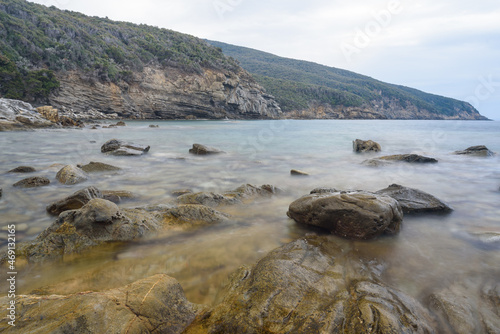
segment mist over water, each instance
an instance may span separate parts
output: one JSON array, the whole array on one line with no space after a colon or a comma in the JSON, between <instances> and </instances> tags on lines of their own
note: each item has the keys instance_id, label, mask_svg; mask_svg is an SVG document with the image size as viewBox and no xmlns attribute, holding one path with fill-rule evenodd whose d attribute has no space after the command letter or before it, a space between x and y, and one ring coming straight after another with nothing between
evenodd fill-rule
<instances>
[{"instance_id":1,"label":"mist over water","mask_svg":"<svg viewBox=\"0 0 500 334\"><path fill-rule=\"evenodd\" d=\"M349 241L338 238L338 242L346 252L353 252L380 264L382 278L416 297L430 287L444 285L448 280L475 272L494 273L500 262L499 238L500 234L500 155L489 157L458 156L451 153L475 145L485 145L491 150L500 153L500 122L474 121L283 121L187 121L155 122L160 128L149 128L151 122L127 122L127 126L110 129L56 130L0 133L0 188L4 189L0 203L0 228L16 222L18 242L31 240L57 218L46 215L45 206L91 184L102 190L129 190L138 197L119 205L126 207L163 203L173 200L170 191L187 188L196 191L225 192L246 183L256 185L271 184L285 190L284 195L258 200L250 204L220 208L232 216L230 223L187 232L167 232L155 238L124 245L97 249L62 265L27 266L20 274L20 293L26 293L49 285L47 292L64 294L86 290L100 290L120 286L157 273L166 273L178 279L192 302L213 304L229 274L242 265L251 265L272 250L305 234L325 232L298 225L286 216L289 203L317 187L331 187L341 190L378 190L395 183L425 191L439 198L455 209L450 215L405 216L401 233L394 237L384 237L368 242ZM55 178L57 171L65 164L85 164L91 161L108 163L123 168L118 172L90 174L89 181L73 186L60 185ZM151 146L150 153L139 157L115 157L102 154L99 147L112 137ZM373 167L362 164L364 160L384 155L415 153L439 159L439 163L416 165L401 163ZM382 147L381 153L355 154L352 150L352 142L355 138L376 140ZM50 186L32 189L15 189L11 185L23 178L34 175L49 177ZM201 157L191 155L187 152L194 142L225 150L225 154ZM28 175L2 173L21 165L36 167L38 172ZM299 169L309 173L307 177L290 177L290 169ZM0 241L5 246L6 233L1 232Z\"/></svg>"}]
</instances>

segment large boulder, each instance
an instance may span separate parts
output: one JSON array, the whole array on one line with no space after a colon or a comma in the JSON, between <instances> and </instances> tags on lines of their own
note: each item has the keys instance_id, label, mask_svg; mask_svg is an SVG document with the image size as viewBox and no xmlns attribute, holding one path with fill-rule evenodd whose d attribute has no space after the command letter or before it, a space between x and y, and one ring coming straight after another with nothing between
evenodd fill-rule
<instances>
[{"instance_id":1,"label":"large boulder","mask_svg":"<svg viewBox=\"0 0 500 334\"><path fill-rule=\"evenodd\" d=\"M216 148L210 147L200 144L193 144L193 146L190 150L189 148L189 153L197 155L207 155L224 153L224 152Z\"/></svg>"},{"instance_id":2,"label":"large boulder","mask_svg":"<svg viewBox=\"0 0 500 334\"><path fill-rule=\"evenodd\" d=\"M48 178L44 177L34 176L36 177L30 177L19 181L12 185L15 187L26 188L32 188L37 187L46 186L50 184L50 180Z\"/></svg>"},{"instance_id":3,"label":"large boulder","mask_svg":"<svg viewBox=\"0 0 500 334\"><path fill-rule=\"evenodd\" d=\"M111 165L99 162L89 162L91 163L85 165L79 166L83 171L87 173L102 172L117 171L121 170L121 168Z\"/></svg>"},{"instance_id":4,"label":"large boulder","mask_svg":"<svg viewBox=\"0 0 500 334\"><path fill-rule=\"evenodd\" d=\"M378 191L375 193L389 196L398 201L404 213L436 212L440 212L447 213L453 211L449 206L432 195L416 189L405 187L397 184L393 184L386 188Z\"/></svg>"},{"instance_id":5,"label":"large boulder","mask_svg":"<svg viewBox=\"0 0 500 334\"><path fill-rule=\"evenodd\" d=\"M95 187L91 186L84 189L80 190L69 196L63 199L53 203L46 207L47 212L53 215L58 215L64 211L80 209L91 200L97 198L103 198L103 194Z\"/></svg>"},{"instance_id":6,"label":"large boulder","mask_svg":"<svg viewBox=\"0 0 500 334\"><path fill-rule=\"evenodd\" d=\"M353 151L357 153L374 152L379 152L381 151L381 147L378 143L371 140L363 141L365 140L356 139L353 143Z\"/></svg>"},{"instance_id":7,"label":"large boulder","mask_svg":"<svg viewBox=\"0 0 500 334\"><path fill-rule=\"evenodd\" d=\"M397 201L388 196L362 191L352 191L350 192L322 193L310 194L302 197L290 204L287 215L299 223L310 225L327 229L339 236L350 239L371 239L385 233L390 234L395 234L399 232L403 216L401 208Z\"/></svg>"},{"instance_id":8,"label":"large boulder","mask_svg":"<svg viewBox=\"0 0 500 334\"><path fill-rule=\"evenodd\" d=\"M309 236L288 244L270 253L251 268L242 268L232 276L222 301L213 308L201 314L185 332L189 334L202 333L293 333L297 334L324 333L436 333L436 323L427 310L416 300L400 291L380 282L377 278L377 266L365 259L361 258L353 251L337 246L333 236Z\"/></svg>"},{"instance_id":9,"label":"large boulder","mask_svg":"<svg viewBox=\"0 0 500 334\"><path fill-rule=\"evenodd\" d=\"M477 145L479 146L473 146L461 151L455 151L454 154L461 155L465 155L484 156L491 156L495 155L495 153L489 150L486 146L482 145Z\"/></svg>"},{"instance_id":10,"label":"large boulder","mask_svg":"<svg viewBox=\"0 0 500 334\"><path fill-rule=\"evenodd\" d=\"M22 101L10 99L0 98L0 131L21 129L28 128L36 128L53 127L54 124L44 118L33 108L31 104Z\"/></svg>"},{"instance_id":11,"label":"large boulder","mask_svg":"<svg viewBox=\"0 0 500 334\"><path fill-rule=\"evenodd\" d=\"M115 139L111 139L102 145L101 152L103 153L120 156L129 156L142 155L146 153L150 150L150 146L146 146L127 142L120 140Z\"/></svg>"},{"instance_id":12,"label":"large boulder","mask_svg":"<svg viewBox=\"0 0 500 334\"><path fill-rule=\"evenodd\" d=\"M68 165L64 167L57 173L56 178L60 183L67 185L73 185L84 182L89 179L88 178L88 177L84 171L75 165Z\"/></svg>"},{"instance_id":13,"label":"large boulder","mask_svg":"<svg viewBox=\"0 0 500 334\"><path fill-rule=\"evenodd\" d=\"M12 327L5 321L0 322L0 332L5 333L59 334L72 333L106 333L110 334L133 333L182 333L203 308L187 301L182 288L176 280L166 275L159 274L133 283L124 287L100 292L84 292L71 295L52 295L48 296L32 295L21 295L16 297L16 326ZM9 305L9 300L6 296L0 299L1 308L6 310Z\"/></svg>"},{"instance_id":14,"label":"large boulder","mask_svg":"<svg viewBox=\"0 0 500 334\"><path fill-rule=\"evenodd\" d=\"M489 275L484 274L478 275L470 275L469 277L458 279L430 296L430 307L438 316L442 328L446 328L446 333L466 334L473 333L498 333L500 328L500 286L499 282L500 272L496 272Z\"/></svg>"}]
</instances>

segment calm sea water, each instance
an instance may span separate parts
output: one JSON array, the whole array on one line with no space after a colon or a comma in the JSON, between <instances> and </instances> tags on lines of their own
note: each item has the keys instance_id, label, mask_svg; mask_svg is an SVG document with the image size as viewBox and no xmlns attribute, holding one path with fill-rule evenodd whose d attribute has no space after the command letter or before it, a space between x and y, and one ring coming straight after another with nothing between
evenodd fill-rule
<instances>
[{"instance_id":1,"label":"calm sea water","mask_svg":"<svg viewBox=\"0 0 500 334\"><path fill-rule=\"evenodd\" d=\"M398 236L368 242L338 241L344 248L382 263L385 280L417 297L430 287L444 284L454 277L480 271L493 276L500 262L500 167L500 155L486 158L452 155L453 151L476 145L486 145L489 149L500 153L500 122L464 121L173 121L169 122L127 122L127 126L113 129L51 130L0 133L0 186L4 190L0 202L0 228L16 222L18 241L29 241L56 220L44 212L48 204L87 186L94 185L102 190L127 190L136 194L137 198L122 205L128 207L172 201L171 190L186 188L199 191L223 192L247 183L257 185L272 184L287 191L284 195L242 206L223 209L232 215L232 223L187 233L173 232L118 249L100 249L60 265L26 266L21 270L18 289L23 293L48 286L44 292L65 293L113 288L158 273L166 273L178 279L192 302L212 303L230 273L242 265L250 265L276 247L312 231L286 218L288 204L317 186L375 191L396 183L426 191L445 201L456 210L450 215L405 217L403 229ZM87 163L91 161L110 163L124 169L118 173L92 174L88 182L74 186L63 186L54 179L61 165ZM139 157L112 157L100 153L100 146L112 137L152 146L149 154ZM418 153L438 159L439 164L423 165L397 164L372 168L362 164L365 159L400 153ZM52 180L51 186L34 189L15 189L12 184L27 176L2 173L21 165L33 166L39 171L33 175L45 176ZM352 141L357 138L375 140L381 144L383 153L358 155L352 152ZM224 150L227 154L205 157L193 156L187 153L193 143L201 143ZM309 177L291 177L289 171L293 168L311 173ZM0 243L5 244L6 232L0 232ZM160 128L150 128L148 124L158 124Z\"/></svg>"}]
</instances>

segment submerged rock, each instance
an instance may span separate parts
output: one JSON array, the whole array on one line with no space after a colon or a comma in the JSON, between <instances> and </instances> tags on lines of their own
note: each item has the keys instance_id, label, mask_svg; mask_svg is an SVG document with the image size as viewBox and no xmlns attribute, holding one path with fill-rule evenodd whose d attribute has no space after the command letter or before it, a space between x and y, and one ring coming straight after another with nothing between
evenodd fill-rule
<instances>
[{"instance_id":1,"label":"submerged rock","mask_svg":"<svg viewBox=\"0 0 500 334\"><path fill-rule=\"evenodd\" d=\"M64 211L80 209L91 200L97 198L103 198L103 194L95 187L92 186L78 191L62 200L53 203L46 208L47 212L53 215L58 215Z\"/></svg>"},{"instance_id":2,"label":"submerged rock","mask_svg":"<svg viewBox=\"0 0 500 334\"><path fill-rule=\"evenodd\" d=\"M194 192L190 189L176 189L171 192L171 195L177 197L187 194L190 194Z\"/></svg>"},{"instance_id":3,"label":"submerged rock","mask_svg":"<svg viewBox=\"0 0 500 334\"><path fill-rule=\"evenodd\" d=\"M50 180L48 179L49 178L36 176L37 177L32 177L26 178L13 184L14 187L27 188L32 188L37 187L46 186L50 184Z\"/></svg>"},{"instance_id":4,"label":"submerged rock","mask_svg":"<svg viewBox=\"0 0 500 334\"><path fill-rule=\"evenodd\" d=\"M100 292L84 292L72 295L63 296L59 295L41 296L37 295L22 295L16 297L16 327L12 327L5 322L0 322L0 330L4 333L31 333L36 334L49 333L107 333L111 334L128 333L181 333L194 319L203 307L188 302L180 285L174 278L160 274L133 283L124 287ZM6 310L10 302L6 296L0 299L1 308Z\"/></svg>"},{"instance_id":5,"label":"submerged rock","mask_svg":"<svg viewBox=\"0 0 500 334\"><path fill-rule=\"evenodd\" d=\"M498 279L500 272L497 272L488 277L484 274L478 275L473 275L464 279L459 279L441 290L432 294L429 299L431 309L438 315L442 328L446 328L447 332L459 334L480 333L497 333L500 328L500 316L499 312L500 302L500 287Z\"/></svg>"},{"instance_id":6,"label":"submerged rock","mask_svg":"<svg viewBox=\"0 0 500 334\"><path fill-rule=\"evenodd\" d=\"M356 139L353 143L353 148L354 152L358 153L373 152L379 152L381 151L381 147L378 143L371 140L366 141L358 139Z\"/></svg>"},{"instance_id":7,"label":"submerged rock","mask_svg":"<svg viewBox=\"0 0 500 334\"><path fill-rule=\"evenodd\" d=\"M307 176L310 175L306 172L294 169L293 168L290 172L291 175L296 176Z\"/></svg>"},{"instance_id":8,"label":"submerged rock","mask_svg":"<svg viewBox=\"0 0 500 334\"><path fill-rule=\"evenodd\" d=\"M325 333L435 333L436 323L427 310L416 300L402 292L388 286L379 281L373 264L357 256L355 252L344 250L335 243L332 236L309 236L283 246L267 255L251 268L242 268L232 276L222 301L214 307L200 315L185 333L191 334L198 333L295 333L300 334Z\"/></svg>"},{"instance_id":9,"label":"submerged rock","mask_svg":"<svg viewBox=\"0 0 500 334\"><path fill-rule=\"evenodd\" d=\"M393 184L386 188L378 191L375 193L389 196L398 201L404 213L436 212L440 212L447 213L453 211L450 207L432 195L417 189L409 188L397 184Z\"/></svg>"},{"instance_id":10,"label":"submerged rock","mask_svg":"<svg viewBox=\"0 0 500 334\"><path fill-rule=\"evenodd\" d=\"M411 163L436 163L439 161L430 157L423 156L415 154L402 154L396 155L385 156L377 158L364 161L363 163L367 165L376 166L382 165L386 162L390 162L399 161Z\"/></svg>"},{"instance_id":11,"label":"submerged rock","mask_svg":"<svg viewBox=\"0 0 500 334\"><path fill-rule=\"evenodd\" d=\"M340 191L334 188L322 187L318 187L320 188L316 188L312 190L311 190L310 194L316 194L333 193L338 192Z\"/></svg>"},{"instance_id":12,"label":"submerged rock","mask_svg":"<svg viewBox=\"0 0 500 334\"><path fill-rule=\"evenodd\" d=\"M455 151L454 154L461 155L465 155L484 156L491 156L495 155L495 153L489 150L486 146L482 145L478 145L480 146L473 146L461 151Z\"/></svg>"},{"instance_id":13,"label":"submerged rock","mask_svg":"<svg viewBox=\"0 0 500 334\"><path fill-rule=\"evenodd\" d=\"M126 123L123 121L119 121L114 125L117 126L126 126Z\"/></svg>"},{"instance_id":14,"label":"submerged rock","mask_svg":"<svg viewBox=\"0 0 500 334\"><path fill-rule=\"evenodd\" d=\"M59 182L66 185L73 185L84 182L88 180L88 178L84 171L76 166L77 165L68 165L64 167L57 173L56 177Z\"/></svg>"},{"instance_id":15,"label":"submerged rock","mask_svg":"<svg viewBox=\"0 0 500 334\"><path fill-rule=\"evenodd\" d=\"M121 170L121 168L111 165L99 162L90 162L89 164L81 166L79 166L84 172L88 173L99 172L116 171Z\"/></svg>"},{"instance_id":16,"label":"submerged rock","mask_svg":"<svg viewBox=\"0 0 500 334\"><path fill-rule=\"evenodd\" d=\"M139 144L130 143L115 139L111 139L102 145L101 152L113 155L122 156L127 156L142 155L146 153L150 150L150 146L138 145Z\"/></svg>"},{"instance_id":17,"label":"submerged rock","mask_svg":"<svg viewBox=\"0 0 500 334\"><path fill-rule=\"evenodd\" d=\"M132 199L136 197L133 193L129 191L119 190L103 190L102 193L104 199L111 201L117 204L121 202L125 199Z\"/></svg>"},{"instance_id":18,"label":"submerged rock","mask_svg":"<svg viewBox=\"0 0 500 334\"><path fill-rule=\"evenodd\" d=\"M312 194L304 196L290 204L287 215L299 223L325 228L329 230L334 234L349 239L371 239L383 234L395 234L399 232L403 216L401 208L397 201L388 196L362 191L353 191L351 192L342 192L317 194Z\"/></svg>"},{"instance_id":19,"label":"submerged rock","mask_svg":"<svg viewBox=\"0 0 500 334\"><path fill-rule=\"evenodd\" d=\"M28 166L19 166L7 172L10 173L31 173L36 172L36 169L32 167Z\"/></svg>"},{"instance_id":20,"label":"submerged rock","mask_svg":"<svg viewBox=\"0 0 500 334\"><path fill-rule=\"evenodd\" d=\"M193 144L193 146L189 151L189 153L197 155L204 155L217 154L224 153L224 152L216 148L210 147L204 145L198 144Z\"/></svg>"}]
</instances>

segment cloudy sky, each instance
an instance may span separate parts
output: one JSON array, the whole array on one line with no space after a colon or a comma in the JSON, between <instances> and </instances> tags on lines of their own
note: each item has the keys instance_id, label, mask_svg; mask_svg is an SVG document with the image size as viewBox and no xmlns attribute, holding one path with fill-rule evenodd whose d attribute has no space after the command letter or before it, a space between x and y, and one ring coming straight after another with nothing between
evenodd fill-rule
<instances>
[{"instance_id":1,"label":"cloudy sky","mask_svg":"<svg viewBox=\"0 0 500 334\"><path fill-rule=\"evenodd\" d=\"M253 48L286 57L311 61L356 72L387 82L413 87L428 92L471 102L483 115L500 121L500 1L496 0L353 0L348 2L343 0L281 0L170 0L166 1L154 0L36 0L37 3L117 20L148 24L166 28L200 37Z\"/></svg>"}]
</instances>

